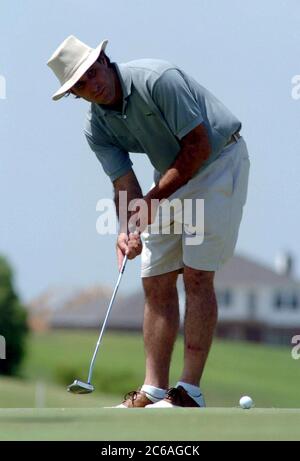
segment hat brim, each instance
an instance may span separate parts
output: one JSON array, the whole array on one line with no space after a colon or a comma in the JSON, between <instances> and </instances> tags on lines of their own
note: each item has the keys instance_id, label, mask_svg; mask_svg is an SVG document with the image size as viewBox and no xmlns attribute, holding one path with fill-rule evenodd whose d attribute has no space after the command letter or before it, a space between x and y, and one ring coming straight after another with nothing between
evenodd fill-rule
<instances>
[{"instance_id":1,"label":"hat brim","mask_svg":"<svg viewBox=\"0 0 300 461\"><path fill-rule=\"evenodd\" d=\"M71 79L64 83L58 91L53 94L52 98L54 101L58 100L64 96L72 87L83 75L89 68L91 66L95 63L99 56L102 50L104 51L109 40L103 40L98 47L92 50L88 57L79 67L74 74Z\"/></svg>"}]
</instances>

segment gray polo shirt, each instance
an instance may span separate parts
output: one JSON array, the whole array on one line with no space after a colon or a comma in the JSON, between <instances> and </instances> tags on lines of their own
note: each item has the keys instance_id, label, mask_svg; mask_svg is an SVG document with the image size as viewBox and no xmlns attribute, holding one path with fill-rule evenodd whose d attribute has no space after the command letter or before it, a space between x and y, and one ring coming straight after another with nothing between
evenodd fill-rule
<instances>
[{"instance_id":1,"label":"gray polo shirt","mask_svg":"<svg viewBox=\"0 0 300 461\"><path fill-rule=\"evenodd\" d=\"M123 105L121 111L110 110L103 105L92 103L86 119L85 133L88 143L101 163L105 172L113 181L131 170L133 166L128 153L145 153L156 170L162 174L170 167L180 150L179 141L195 127L203 123L208 131L211 147L211 153L209 159L203 164L201 169L215 160L233 133L241 128L241 122L211 93L178 67L166 61L153 59L142 59L120 64L113 63L120 79L123 92Z\"/></svg>"}]
</instances>

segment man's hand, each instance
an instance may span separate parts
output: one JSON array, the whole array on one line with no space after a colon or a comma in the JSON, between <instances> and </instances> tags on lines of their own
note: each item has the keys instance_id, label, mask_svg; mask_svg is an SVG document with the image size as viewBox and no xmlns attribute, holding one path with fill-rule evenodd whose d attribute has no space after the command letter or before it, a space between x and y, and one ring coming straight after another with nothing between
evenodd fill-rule
<instances>
[{"instance_id":1,"label":"man's hand","mask_svg":"<svg viewBox=\"0 0 300 461\"><path fill-rule=\"evenodd\" d=\"M139 233L131 233L128 235L125 233L120 233L117 240L117 256L119 271L120 271L123 261L125 255L127 255L129 259L133 259L137 256L142 253L142 244Z\"/></svg>"}]
</instances>

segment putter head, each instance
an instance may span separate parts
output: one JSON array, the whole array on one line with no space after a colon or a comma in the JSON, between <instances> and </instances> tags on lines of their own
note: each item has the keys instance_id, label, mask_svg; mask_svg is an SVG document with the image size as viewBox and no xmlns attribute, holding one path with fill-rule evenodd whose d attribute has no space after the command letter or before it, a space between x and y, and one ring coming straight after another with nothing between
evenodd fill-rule
<instances>
[{"instance_id":1,"label":"putter head","mask_svg":"<svg viewBox=\"0 0 300 461\"><path fill-rule=\"evenodd\" d=\"M74 380L74 382L70 385L67 387L68 392L71 392L75 394L85 394L92 393L94 390L94 386L92 386L92 385L78 380Z\"/></svg>"}]
</instances>

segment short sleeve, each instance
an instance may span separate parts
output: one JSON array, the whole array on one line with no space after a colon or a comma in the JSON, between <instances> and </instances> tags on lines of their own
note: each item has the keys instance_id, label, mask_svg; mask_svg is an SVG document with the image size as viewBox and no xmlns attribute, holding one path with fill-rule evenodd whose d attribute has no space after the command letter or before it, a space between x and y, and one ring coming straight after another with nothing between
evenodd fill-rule
<instances>
[{"instance_id":1,"label":"short sleeve","mask_svg":"<svg viewBox=\"0 0 300 461\"><path fill-rule=\"evenodd\" d=\"M127 152L111 142L111 141L105 132L101 130L101 127L96 125L92 121L88 120L85 127L84 132L85 136L90 147L96 155L102 166L105 173L108 175L112 182L130 171L133 165Z\"/></svg>"},{"instance_id":2,"label":"short sleeve","mask_svg":"<svg viewBox=\"0 0 300 461\"><path fill-rule=\"evenodd\" d=\"M181 139L193 129L204 121L199 105L193 96L189 87L180 72L176 69L169 69L162 74L156 82L153 89L153 100L160 110L172 132L177 138Z\"/></svg>"}]
</instances>

